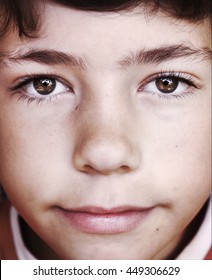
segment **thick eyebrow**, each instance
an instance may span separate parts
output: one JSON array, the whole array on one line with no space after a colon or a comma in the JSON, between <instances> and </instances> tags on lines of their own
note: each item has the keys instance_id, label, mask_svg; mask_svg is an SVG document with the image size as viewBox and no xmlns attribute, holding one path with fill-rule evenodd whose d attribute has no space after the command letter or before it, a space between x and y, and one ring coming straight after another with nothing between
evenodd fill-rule
<instances>
[{"instance_id":1,"label":"thick eyebrow","mask_svg":"<svg viewBox=\"0 0 212 280\"><path fill-rule=\"evenodd\" d=\"M192 60L210 60L212 57L212 51L208 48L197 48L185 45L186 44L180 44L178 45L163 45L157 48L155 48L147 50L143 49L136 52L130 52L130 54L122 59L118 63L122 68L126 68L134 65L141 64L151 64L156 65L169 61L180 58L184 58L186 57Z\"/></svg>"},{"instance_id":2,"label":"thick eyebrow","mask_svg":"<svg viewBox=\"0 0 212 280\"><path fill-rule=\"evenodd\" d=\"M46 65L52 65L50 66L59 65L66 65L71 67L75 67L81 70L85 69L85 64L82 58L80 57L75 56L71 54L58 51L50 49L37 49L33 48L25 52L21 51L19 51L15 53L6 52L4 53L0 53L0 64L5 62L6 65L8 60L8 62L15 62L19 63L23 61L30 61L43 64Z\"/></svg>"},{"instance_id":3,"label":"thick eyebrow","mask_svg":"<svg viewBox=\"0 0 212 280\"><path fill-rule=\"evenodd\" d=\"M183 44L176 45L163 45L157 48L149 49L143 49L136 52L130 51L130 54L126 56L118 62L120 68L124 69L137 64L150 64L157 65L161 63L180 58L186 57L192 60L210 60L212 57L212 51L208 48L195 48L195 47ZM8 62L15 62L19 63L23 61L30 61L52 66L57 65L66 65L70 67L75 67L81 70L86 70L86 63L82 58L71 54L50 49L42 49L32 48L25 52L21 50L16 52L0 52L0 66L8 65Z\"/></svg>"}]
</instances>

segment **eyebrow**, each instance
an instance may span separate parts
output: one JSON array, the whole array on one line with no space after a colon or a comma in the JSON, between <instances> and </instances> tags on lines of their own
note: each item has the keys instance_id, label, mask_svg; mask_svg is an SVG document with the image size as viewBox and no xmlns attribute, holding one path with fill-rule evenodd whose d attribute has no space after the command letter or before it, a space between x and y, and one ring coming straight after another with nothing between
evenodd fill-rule
<instances>
[{"instance_id":1,"label":"eyebrow","mask_svg":"<svg viewBox=\"0 0 212 280\"><path fill-rule=\"evenodd\" d=\"M123 69L139 64L150 64L157 65L169 61L180 58L184 58L186 57L193 60L210 60L212 57L212 52L208 47L202 48L198 48L184 44L177 44L175 45L162 45L157 48L149 49L144 49L134 52L130 50L129 54L119 61L118 60L118 65ZM0 64L7 65L7 61L10 62L15 62L19 63L23 61L30 61L43 64L52 66L57 65L66 65L70 67L75 67L81 70L86 70L86 64L82 57L59 51L51 49L42 49L32 48L25 52L21 50L17 52L0 52Z\"/></svg>"},{"instance_id":2,"label":"eyebrow","mask_svg":"<svg viewBox=\"0 0 212 280\"><path fill-rule=\"evenodd\" d=\"M189 46L185 44L179 44L175 45L163 45L157 48L155 48L148 50L143 49L136 52L130 52L130 54L122 59L122 60L117 63L123 68L126 68L134 65L141 64L151 64L156 65L176 59L181 58L188 58L194 60L198 59L203 60L210 60L212 57L212 51L208 48L197 48Z\"/></svg>"},{"instance_id":3,"label":"eyebrow","mask_svg":"<svg viewBox=\"0 0 212 280\"><path fill-rule=\"evenodd\" d=\"M25 52L19 51L15 53L11 52L0 52L0 64L4 63L6 61L19 63L23 61L30 61L43 64L46 65L65 65L73 67L75 67L81 70L85 69L85 64L82 58L71 54L54 50L50 49L39 49L33 48Z\"/></svg>"}]
</instances>

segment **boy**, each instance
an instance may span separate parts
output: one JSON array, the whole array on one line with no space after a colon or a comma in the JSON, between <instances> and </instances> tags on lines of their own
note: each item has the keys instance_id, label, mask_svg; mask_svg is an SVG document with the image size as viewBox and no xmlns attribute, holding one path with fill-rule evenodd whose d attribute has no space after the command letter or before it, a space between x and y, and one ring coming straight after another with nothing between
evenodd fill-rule
<instances>
[{"instance_id":1,"label":"boy","mask_svg":"<svg viewBox=\"0 0 212 280\"><path fill-rule=\"evenodd\" d=\"M199 259L210 258L211 238L210 200L211 188L211 74L210 1L173 1L114 1L64 1L0 1L1 19L0 68L0 181L7 198L2 204L0 212L1 234L0 250L2 259Z\"/></svg>"}]
</instances>

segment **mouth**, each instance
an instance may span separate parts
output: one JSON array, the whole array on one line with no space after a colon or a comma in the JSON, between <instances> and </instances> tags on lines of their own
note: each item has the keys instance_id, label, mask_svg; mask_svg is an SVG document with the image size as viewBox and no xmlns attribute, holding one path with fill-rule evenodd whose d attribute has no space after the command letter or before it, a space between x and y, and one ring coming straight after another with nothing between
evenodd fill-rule
<instances>
[{"instance_id":1,"label":"mouth","mask_svg":"<svg viewBox=\"0 0 212 280\"><path fill-rule=\"evenodd\" d=\"M97 234L115 234L128 232L134 230L137 226L141 224L152 211L154 207L141 208L133 207L126 206L109 209L99 208L101 207L88 206L90 207L85 207L70 209L66 209L58 207L59 212L69 224L78 230L83 232Z\"/></svg>"}]
</instances>

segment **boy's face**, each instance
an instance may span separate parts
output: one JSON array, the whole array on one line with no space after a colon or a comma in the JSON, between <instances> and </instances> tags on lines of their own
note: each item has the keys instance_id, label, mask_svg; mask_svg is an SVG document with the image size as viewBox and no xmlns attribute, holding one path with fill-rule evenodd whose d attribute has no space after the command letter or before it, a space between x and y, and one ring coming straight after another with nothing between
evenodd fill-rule
<instances>
[{"instance_id":1,"label":"boy's face","mask_svg":"<svg viewBox=\"0 0 212 280\"><path fill-rule=\"evenodd\" d=\"M100 14L77 11L47 4L45 9L42 33L38 39L19 39L15 33L11 33L1 44L0 49L11 56L2 63L0 79L0 180L13 204L32 228L56 253L61 259L157 259L167 257L177 245L185 228L199 211L209 196L211 188L210 174L211 96L209 52L205 49L210 47L209 26L203 22L199 25L174 20L162 14L148 18L141 12L129 14Z\"/></svg>"}]
</instances>

